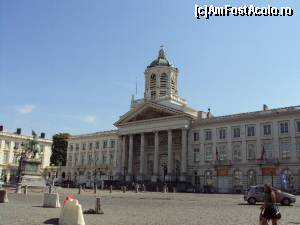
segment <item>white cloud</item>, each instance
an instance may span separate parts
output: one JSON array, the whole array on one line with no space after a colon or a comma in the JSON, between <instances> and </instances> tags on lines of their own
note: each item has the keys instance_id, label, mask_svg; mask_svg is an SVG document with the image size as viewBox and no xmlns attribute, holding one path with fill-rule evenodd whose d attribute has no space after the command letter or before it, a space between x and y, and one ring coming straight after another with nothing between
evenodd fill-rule
<instances>
[{"instance_id":1,"label":"white cloud","mask_svg":"<svg viewBox=\"0 0 300 225\"><path fill-rule=\"evenodd\" d=\"M33 104L24 104L26 105L19 106L17 107L17 111L22 114L27 114L32 113L35 107Z\"/></svg>"},{"instance_id":2,"label":"white cloud","mask_svg":"<svg viewBox=\"0 0 300 225\"><path fill-rule=\"evenodd\" d=\"M83 123L94 124L96 122L97 118L95 115L85 115L81 116L75 115L77 116L73 115L64 115L65 118L69 118L75 120L85 122Z\"/></svg>"},{"instance_id":3,"label":"white cloud","mask_svg":"<svg viewBox=\"0 0 300 225\"><path fill-rule=\"evenodd\" d=\"M83 122L92 124L96 122L96 116L92 115L87 115L81 118L81 119Z\"/></svg>"}]
</instances>

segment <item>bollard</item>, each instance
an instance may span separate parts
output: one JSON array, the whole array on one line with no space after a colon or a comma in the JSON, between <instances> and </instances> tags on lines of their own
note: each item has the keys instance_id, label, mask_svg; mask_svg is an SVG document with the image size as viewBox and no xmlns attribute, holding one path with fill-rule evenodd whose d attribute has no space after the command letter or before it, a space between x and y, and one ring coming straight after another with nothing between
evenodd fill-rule
<instances>
[{"instance_id":1,"label":"bollard","mask_svg":"<svg viewBox=\"0 0 300 225\"><path fill-rule=\"evenodd\" d=\"M27 195L28 193L28 186L26 184L24 187L24 194Z\"/></svg>"},{"instance_id":2,"label":"bollard","mask_svg":"<svg viewBox=\"0 0 300 225\"><path fill-rule=\"evenodd\" d=\"M97 185L94 185L94 194L97 194Z\"/></svg>"},{"instance_id":3,"label":"bollard","mask_svg":"<svg viewBox=\"0 0 300 225\"><path fill-rule=\"evenodd\" d=\"M52 185L50 185L48 189L48 193L51 194L52 192Z\"/></svg>"},{"instance_id":4,"label":"bollard","mask_svg":"<svg viewBox=\"0 0 300 225\"><path fill-rule=\"evenodd\" d=\"M0 190L0 203L8 203L7 191L5 190Z\"/></svg>"},{"instance_id":5,"label":"bollard","mask_svg":"<svg viewBox=\"0 0 300 225\"><path fill-rule=\"evenodd\" d=\"M96 202L95 213L98 214L104 214L103 209L102 211L101 206L100 197L98 197L96 198Z\"/></svg>"},{"instance_id":6,"label":"bollard","mask_svg":"<svg viewBox=\"0 0 300 225\"><path fill-rule=\"evenodd\" d=\"M78 194L80 195L82 190L82 186L79 186Z\"/></svg>"},{"instance_id":7,"label":"bollard","mask_svg":"<svg viewBox=\"0 0 300 225\"><path fill-rule=\"evenodd\" d=\"M126 186L123 186L123 193L126 193Z\"/></svg>"},{"instance_id":8,"label":"bollard","mask_svg":"<svg viewBox=\"0 0 300 225\"><path fill-rule=\"evenodd\" d=\"M168 191L167 186L165 184L163 187L163 193L167 193Z\"/></svg>"},{"instance_id":9,"label":"bollard","mask_svg":"<svg viewBox=\"0 0 300 225\"><path fill-rule=\"evenodd\" d=\"M113 188L111 184L110 187L110 193L112 193Z\"/></svg>"},{"instance_id":10,"label":"bollard","mask_svg":"<svg viewBox=\"0 0 300 225\"><path fill-rule=\"evenodd\" d=\"M22 184L20 183L18 183L16 187L16 192L17 194L21 194L22 192Z\"/></svg>"},{"instance_id":11,"label":"bollard","mask_svg":"<svg viewBox=\"0 0 300 225\"><path fill-rule=\"evenodd\" d=\"M173 193L176 193L176 187L173 187Z\"/></svg>"}]
</instances>

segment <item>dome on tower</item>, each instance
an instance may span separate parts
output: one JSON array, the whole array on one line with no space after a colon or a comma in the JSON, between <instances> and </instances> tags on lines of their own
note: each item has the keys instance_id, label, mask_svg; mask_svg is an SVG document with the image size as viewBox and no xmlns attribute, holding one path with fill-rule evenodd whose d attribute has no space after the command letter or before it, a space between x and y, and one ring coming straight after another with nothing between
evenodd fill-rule
<instances>
[{"instance_id":1,"label":"dome on tower","mask_svg":"<svg viewBox=\"0 0 300 225\"><path fill-rule=\"evenodd\" d=\"M159 66L165 66L170 67L173 65L166 59L164 50L162 47L159 51L158 58L151 62L151 64L147 67L149 68Z\"/></svg>"}]
</instances>

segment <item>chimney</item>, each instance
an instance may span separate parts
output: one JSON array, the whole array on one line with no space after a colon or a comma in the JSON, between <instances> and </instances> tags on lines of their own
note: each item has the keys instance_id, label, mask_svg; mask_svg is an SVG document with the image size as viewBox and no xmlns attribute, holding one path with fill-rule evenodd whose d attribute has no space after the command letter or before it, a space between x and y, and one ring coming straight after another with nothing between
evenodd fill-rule
<instances>
[{"instance_id":1,"label":"chimney","mask_svg":"<svg viewBox=\"0 0 300 225\"><path fill-rule=\"evenodd\" d=\"M45 137L45 133L43 131L40 136L40 138L44 139Z\"/></svg>"},{"instance_id":2,"label":"chimney","mask_svg":"<svg viewBox=\"0 0 300 225\"><path fill-rule=\"evenodd\" d=\"M16 134L21 135L21 128L17 128Z\"/></svg>"},{"instance_id":3,"label":"chimney","mask_svg":"<svg viewBox=\"0 0 300 225\"><path fill-rule=\"evenodd\" d=\"M4 131L3 130L3 125L0 125L0 132Z\"/></svg>"},{"instance_id":4,"label":"chimney","mask_svg":"<svg viewBox=\"0 0 300 225\"><path fill-rule=\"evenodd\" d=\"M263 104L263 111L265 111L269 110L268 106L265 104Z\"/></svg>"}]
</instances>

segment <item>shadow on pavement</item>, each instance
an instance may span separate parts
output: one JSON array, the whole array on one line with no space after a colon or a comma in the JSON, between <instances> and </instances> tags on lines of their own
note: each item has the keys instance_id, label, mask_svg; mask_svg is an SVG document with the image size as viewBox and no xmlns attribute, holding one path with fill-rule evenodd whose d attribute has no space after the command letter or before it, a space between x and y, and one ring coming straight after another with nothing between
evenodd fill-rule
<instances>
[{"instance_id":1,"label":"shadow on pavement","mask_svg":"<svg viewBox=\"0 0 300 225\"><path fill-rule=\"evenodd\" d=\"M44 220L44 224L51 225L58 225L59 223L59 218L52 218L50 219L49 219L45 221Z\"/></svg>"}]
</instances>

